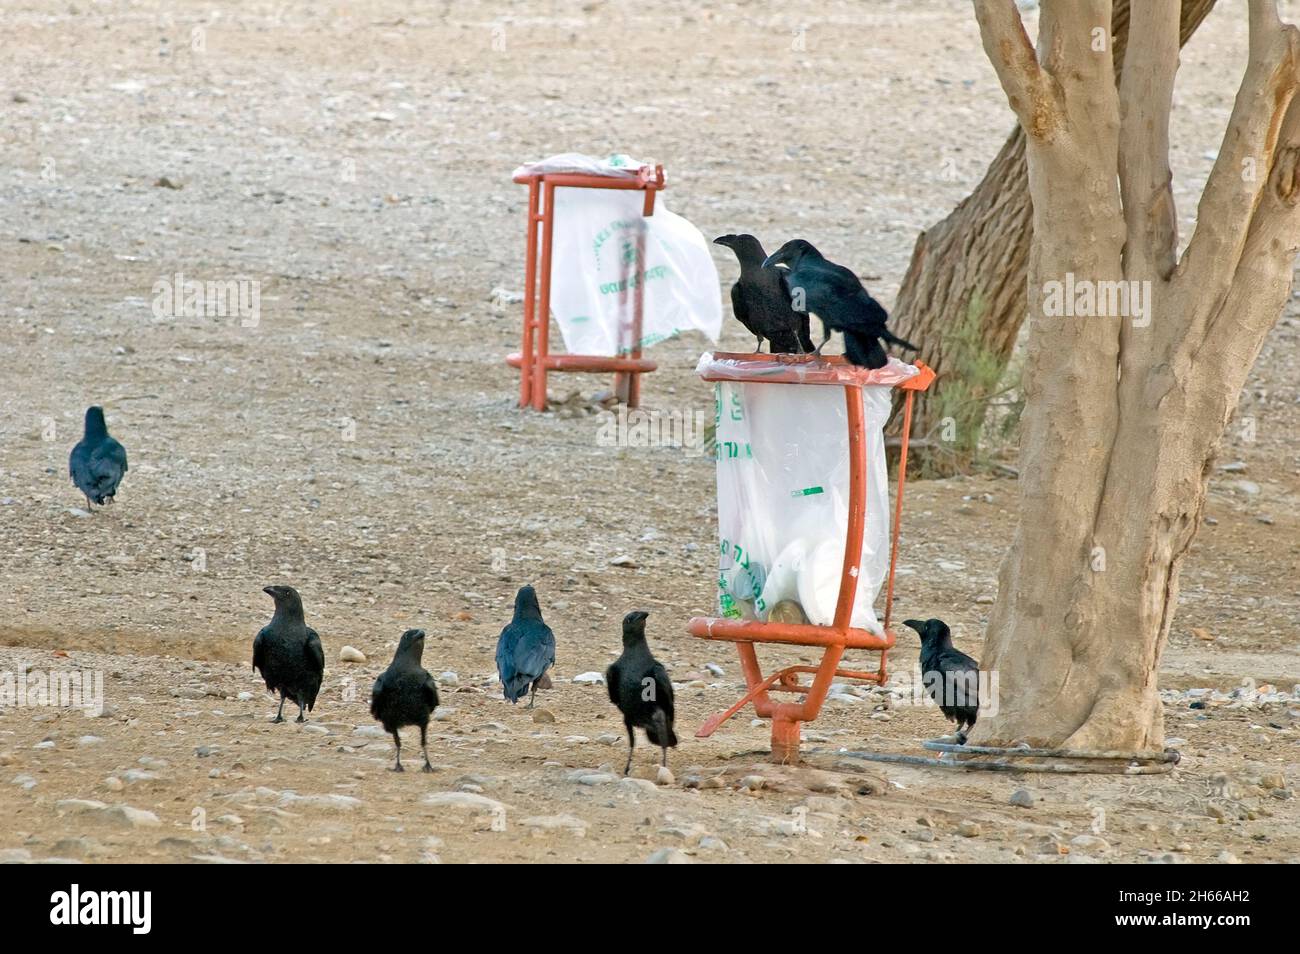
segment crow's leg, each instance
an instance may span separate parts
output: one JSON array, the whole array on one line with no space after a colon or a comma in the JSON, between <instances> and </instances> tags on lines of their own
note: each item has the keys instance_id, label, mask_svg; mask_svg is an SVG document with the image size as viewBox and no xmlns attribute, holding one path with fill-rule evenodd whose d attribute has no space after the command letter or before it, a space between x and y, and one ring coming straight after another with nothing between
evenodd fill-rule
<instances>
[{"instance_id":1,"label":"crow's leg","mask_svg":"<svg viewBox=\"0 0 1300 954\"><path fill-rule=\"evenodd\" d=\"M93 502L89 495L85 495L86 502L87 506L87 510L93 513Z\"/></svg>"},{"instance_id":2,"label":"crow's leg","mask_svg":"<svg viewBox=\"0 0 1300 954\"><path fill-rule=\"evenodd\" d=\"M427 729L427 725L421 725L420 730L421 744L424 757L424 763L423 772L430 773L434 771L430 763L427 751L427 743L426 739Z\"/></svg>"},{"instance_id":3,"label":"crow's leg","mask_svg":"<svg viewBox=\"0 0 1300 954\"><path fill-rule=\"evenodd\" d=\"M756 336L757 344L755 349L755 353L761 353L764 338L760 336Z\"/></svg>"},{"instance_id":4,"label":"crow's leg","mask_svg":"<svg viewBox=\"0 0 1300 954\"><path fill-rule=\"evenodd\" d=\"M283 692L281 692L281 696L279 708L277 715L272 721L272 723L281 723L285 721L283 715L283 710L285 702L285 696Z\"/></svg>"},{"instance_id":5,"label":"crow's leg","mask_svg":"<svg viewBox=\"0 0 1300 954\"><path fill-rule=\"evenodd\" d=\"M300 711L299 715L295 721L298 723L303 723L306 721L304 715L305 707L303 703L299 702Z\"/></svg>"},{"instance_id":6,"label":"crow's leg","mask_svg":"<svg viewBox=\"0 0 1300 954\"><path fill-rule=\"evenodd\" d=\"M629 774L632 762L635 743L635 732L634 727L630 724L626 725L629 741L629 752L627 761L625 766L624 777Z\"/></svg>"},{"instance_id":7,"label":"crow's leg","mask_svg":"<svg viewBox=\"0 0 1300 954\"><path fill-rule=\"evenodd\" d=\"M661 745L662 754L661 763L662 767L667 767L667 745Z\"/></svg>"},{"instance_id":8,"label":"crow's leg","mask_svg":"<svg viewBox=\"0 0 1300 954\"><path fill-rule=\"evenodd\" d=\"M822 349L830 340L832 334L828 331L820 344L816 346L813 353L819 357L821 356Z\"/></svg>"},{"instance_id":9,"label":"crow's leg","mask_svg":"<svg viewBox=\"0 0 1300 954\"><path fill-rule=\"evenodd\" d=\"M399 732L395 729L391 731L395 741L396 751L396 765L390 770L396 772L404 772L400 759L400 750L401 746Z\"/></svg>"},{"instance_id":10,"label":"crow's leg","mask_svg":"<svg viewBox=\"0 0 1300 954\"><path fill-rule=\"evenodd\" d=\"M531 685L530 690L530 702L527 708L532 710L535 706L535 697L537 689L537 684L535 680Z\"/></svg>"}]
</instances>

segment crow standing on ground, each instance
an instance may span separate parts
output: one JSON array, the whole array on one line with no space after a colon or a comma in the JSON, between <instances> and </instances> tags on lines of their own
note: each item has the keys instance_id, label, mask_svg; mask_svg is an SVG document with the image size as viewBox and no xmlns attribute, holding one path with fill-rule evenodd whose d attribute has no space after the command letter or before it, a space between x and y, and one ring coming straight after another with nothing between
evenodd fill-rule
<instances>
[{"instance_id":1,"label":"crow standing on ground","mask_svg":"<svg viewBox=\"0 0 1300 954\"><path fill-rule=\"evenodd\" d=\"M646 641L645 630L646 611L634 611L625 616L623 622L623 653L607 670L605 676L610 699L623 713L629 740L629 753L624 775L630 771L635 743L635 727L643 728L650 743L662 748L662 765L667 765L667 748L677 746L678 740L673 730L674 704L672 684L664 667L653 657Z\"/></svg>"},{"instance_id":2,"label":"crow standing on ground","mask_svg":"<svg viewBox=\"0 0 1300 954\"><path fill-rule=\"evenodd\" d=\"M268 690L281 696L279 709L274 723L284 722L283 709L286 697L299 705L300 712L296 722L305 722L303 710L311 711L322 683L324 667L324 653L318 634L305 624L302 601L296 590L288 586L268 586L263 589L276 602L273 618L256 636L253 647L252 669L260 671Z\"/></svg>"},{"instance_id":3,"label":"crow standing on ground","mask_svg":"<svg viewBox=\"0 0 1300 954\"><path fill-rule=\"evenodd\" d=\"M550 688L551 682L545 672L555 664L555 640L551 629L544 623L534 587L526 585L519 590L516 597L513 620L501 631L496 652L496 662L504 697L514 705L525 693L530 693L529 709L534 707L537 688Z\"/></svg>"},{"instance_id":4,"label":"crow standing on ground","mask_svg":"<svg viewBox=\"0 0 1300 954\"><path fill-rule=\"evenodd\" d=\"M391 664L378 678L373 686L370 712L394 738L397 752L396 763L391 771L404 772L400 759L400 728L412 725L419 726L424 760L423 772L433 772L427 753L427 727L432 713L439 703L436 685L432 677L421 665L425 632L419 629L410 629L403 634Z\"/></svg>"},{"instance_id":5,"label":"crow standing on ground","mask_svg":"<svg viewBox=\"0 0 1300 954\"><path fill-rule=\"evenodd\" d=\"M792 310L789 296L778 270L762 268L766 254L758 238L748 234L727 234L715 239L713 243L732 249L741 265L741 275L730 290L734 316L759 340L755 351L761 351L764 338L769 341L771 353L809 353L814 350L809 331L809 315Z\"/></svg>"},{"instance_id":6,"label":"crow standing on ground","mask_svg":"<svg viewBox=\"0 0 1300 954\"><path fill-rule=\"evenodd\" d=\"M85 411L84 433L81 441L76 444L71 452L69 465L72 481L86 496L88 509L93 504L113 503L117 487L128 468L126 451L120 443L108 434L103 411L100 406L91 406Z\"/></svg>"},{"instance_id":7,"label":"crow standing on ground","mask_svg":"<svg viewBox=\"0 0 1300 954\"><path fill-rule=\"evenodd\" d=\"M904 624L915 630L921 637L920 663L923 682L947 719L957 724L957 737L960 744L965 744L967 732L976 722L979 704L978 691L979 666L976 660L953 647L949 627L941 620L933 618L923 621L912 619L904 620Z\"/></svg>"},{"instance_id":8,"label":"crow standing on ground","mask_svg":"<svg viewBox=\"0 0 1300 954\"><path fill-rule=\"evenodd\" d=\"M866 290L857 276L850 269L827 260L808 241L797 239L788 242L763 262L765 268L785 263L789 270L783 276L794 306L817 315L823 322L825 336L815 352L819 354L834 330L845 334L845 356L853 364L874 369L887 364L887 354L880 341L917 351L914 345L893 335L886 327L887 312Z\"/></svg>"}]
</instances>

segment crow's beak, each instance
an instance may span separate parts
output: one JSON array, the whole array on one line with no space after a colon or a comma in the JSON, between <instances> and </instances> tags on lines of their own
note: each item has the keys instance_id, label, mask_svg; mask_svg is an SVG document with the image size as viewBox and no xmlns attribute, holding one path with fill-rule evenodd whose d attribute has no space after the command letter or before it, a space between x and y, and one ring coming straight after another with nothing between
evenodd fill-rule
<instances>
[{"instance_id":1,"label":"crow's beak","mask_svg":"<svg viewBox=\"0 0 1300 954\"><path fill-rule=\"evenodd\" d=\"M780 264L785 264L786 260L782 255L782 253L779 249L778 251L768 256L763 262L761 266L765 268L774 266Z\"/></svg>"},{"instance_id":2,"label":"crow's beak","mask_svg":"<svg viewBox=\"0 0 1300 954\"><path fill-rule=\"evenodd\" d=\"M713 244L717 244L726 247L730 247L731 243L730 241L731 237L730 235L725 235L715 238L712 242Z\"/></svg>"},{"instance_id":3,"label":"crow's beak","mask_svg":"<svg viewBox=\"0 0 1300 954\"><path fill-rule=\"evenodd\" d=\"M636 611L632 614L634 619L638 621L643 621L648 618L649 613L645 611Z\"/></svg>"},{"instance_id":4,"label":"crow's beak","mask_svg":"<svg viewBox=\"0 0 1300 954\"><path fill-rule=\"evenodd\" d=\"M916 619L903 620L904 625L905 625L920 633L924 625L924 622Z\"/></svg>"},{"instance_id":5,"label":"crow's beak","mask_svg":"<svg viewBox=\"0 0 1300 954\"><path fill-rule=\"evenodd\" d=\"M276 594L275 591L275 587L271 586L263 587L263 592L273 597L274 598Z\"/></svg>"}]
</instances>

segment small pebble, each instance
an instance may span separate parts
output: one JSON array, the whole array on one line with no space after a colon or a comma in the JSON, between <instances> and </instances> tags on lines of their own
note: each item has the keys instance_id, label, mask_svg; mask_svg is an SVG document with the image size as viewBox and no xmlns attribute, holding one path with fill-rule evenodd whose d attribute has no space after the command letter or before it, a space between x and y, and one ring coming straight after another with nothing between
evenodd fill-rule
<instances>
[{"instance_id":1,"label":"small pebble","mask_svg":"<svg viewBox=\"0 0 1300 954\"><path fill-rule=\"evenodd\" d=\"M1012 805L1025 808L1032 808L1035 802L1033 796L1028 790L1022 788L1016 790L1011 796L1008 802Z\"/></svg>"}]
</instances>

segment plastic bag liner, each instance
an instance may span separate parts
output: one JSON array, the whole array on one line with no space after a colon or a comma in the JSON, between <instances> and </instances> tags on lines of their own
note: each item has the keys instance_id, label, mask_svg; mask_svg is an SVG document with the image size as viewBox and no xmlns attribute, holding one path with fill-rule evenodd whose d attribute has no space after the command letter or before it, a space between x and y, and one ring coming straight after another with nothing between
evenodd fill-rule
<instances>
[{"instance_id":1,"label":"plastic bag liner","mask_svg":"<svg viewBox=\"0 0 1300 954\"><path fill-rule=\"evenodd\" d=\"M534 162L526 163L515 170L512 177L516 179L543 174L562 173L621 177L636 177L643 170L653 171L648 164L640 162L625 154L614 154L601 158L578 153L562 153Z\"/></svg>"},{"instance_id":2,"label":"plastic bag liner","mask_svg":"<svg viewBox=\"0 0 1300 954\"><path fill-rule=\"evenodd\" d=\"M644 194L639 190L559 188L555 191L550 306L569 354L623 356L694 329L716 343L723 323L719 278L704 236L688 221L668 210L662 194L656 197L654 215L643 217ZM614 159L625 160L632 175L641 167L627 156L598 160L571 153L521 167L515 175L581 171L590 174L611 174L591 171ZM644 290L639 338L636 334L635 292L639 284ZM593 165L583 169L582 159Z\"/></svg>"},{"instance_id":3,"label":"plastic bag liner","mask_svg":"<svg viewBox=\"0 0 1300 954\"><path fill-rule=\"evenodd\" d=\"M719 613L726 618L767 620L778 603L795 603L809 623L826 626L833 623L842 572L849 511L849 440L844 388L831 383L834 379L877 382L862 386L867 470L866 516L856 596L850 626L882 634L873 605L888 571L890 511L883 428L890 414L892 386L918 373L917 369L892 358L886 367L870 373L848 365L818 371L824 386L755 382L755 374L775 370L772 365L719 360L706 353L698 369L725 378L730 365L737 379L716 382L717 491L720 546L718 585ZM780 613L785 622L801 622L791 607Z\"/></svg>"}]
</instances>

